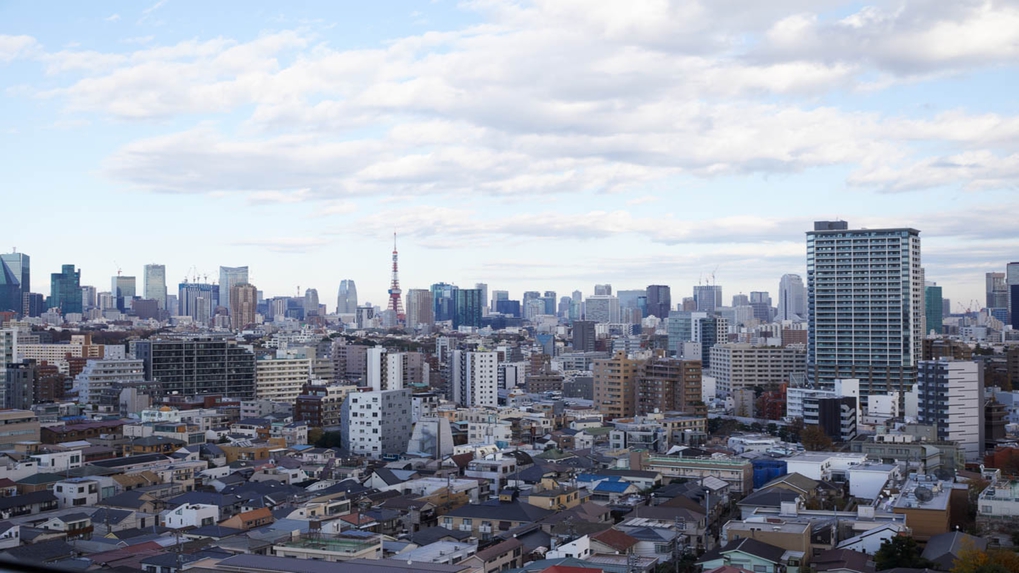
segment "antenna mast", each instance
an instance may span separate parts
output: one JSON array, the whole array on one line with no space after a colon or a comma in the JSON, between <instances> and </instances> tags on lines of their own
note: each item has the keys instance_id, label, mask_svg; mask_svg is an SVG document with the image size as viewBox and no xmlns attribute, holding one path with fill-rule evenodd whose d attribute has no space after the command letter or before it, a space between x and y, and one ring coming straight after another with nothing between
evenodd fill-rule
<instances>
[{"instance_id":1,"label":"antenna mast","mask_svg":"<svg viewBox=\"0 0 1019 573\"><path fill-rule=\"evenodd\" d=\"M392 254L392 271L391 286L388 292L390 297L388 309L395 312L398 321L402 323L405 319L401 298L402 291L399 286L398 271L398 253L396 243L396 234L395 231L393 235L394 243L394 248Z\"/></svg>"}]
</instances>

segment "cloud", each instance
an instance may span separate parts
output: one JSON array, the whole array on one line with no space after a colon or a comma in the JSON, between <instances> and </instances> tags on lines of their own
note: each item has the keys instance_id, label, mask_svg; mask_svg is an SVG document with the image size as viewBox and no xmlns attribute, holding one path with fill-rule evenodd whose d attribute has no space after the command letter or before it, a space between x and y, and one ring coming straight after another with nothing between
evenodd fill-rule
<instances>
[{"instance_id":1,"label":"cloud","mask_svg":"<svg viewBox=\"0 0 1019 573\"><path fill-rule=\"evenodd\" d=\"M916 81L1014 61L1015 9L993 2L912 3L893 10L867 7L835 20L827 14L841 3L788 0L752 6L727 0L677 3L638 1L621 10L617 4L582 1L540 1L529 4L484 0L463 4L481 17L481 24L396 38L376 47L341 50L303 31L271 31L253 39L199 38L122 53L64 50L39 57L50 75L77 74L37 96L59 100L69 113L97 113L123 120L202 120L208 114L238 113L245 119L239 129L207 124L128 143L104 161L106 175L144 190L181 193L287 193L302 188L310 199L341 200L347 197L492 196L506 199L584 193L646 193L649 186L683 176L710 178L729 175L798 173L821 167L846 167L849 186L895 192L961 184L971 189L998 188L1008 181L1019 136L1019 118L957 110L916 119L818 104L824 94L884 89L898 81Z\"/></svg>"},{"instance_id":2,"label":"cloud","mask_svg":"<svg viewBox=\"0 0 1019 573\"><path fill-rule=\"evenodd\" d=\"M272 238L265 238L244 240L231 243L233 246L250 247L254 247L277 253L281 253L290 254L311 252L329 243L327 240L313 237L274 237Z\"/></svg>"},{"instance_id":3,"label":"cloud","mask_svg":"<svg viewBox=\"0 0 1019 573\"><path fill-rule=\"evenodd\" d=\"M106 21L109 22L115 22L120 20L120 15L116 13L115 13L103 19Z\"/></svg>"},{"instance_id":4,"label":"cloud","mask_svg":"<svg viewBox=\"0 0 1019 573\"><path fill-rule=\"evenodd\" d=\"M27 56L39 48L39 45L33 37L25 35L16 35L18 36L0 34L0 63L7 63L19 58Z\"/></svg>"}]
</instances>

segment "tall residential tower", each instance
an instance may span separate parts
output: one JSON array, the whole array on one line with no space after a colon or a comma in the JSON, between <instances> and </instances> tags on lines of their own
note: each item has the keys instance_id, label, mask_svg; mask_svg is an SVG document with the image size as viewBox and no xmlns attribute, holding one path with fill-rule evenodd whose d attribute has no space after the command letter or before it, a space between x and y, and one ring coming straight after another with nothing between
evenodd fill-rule
<instances>
[{"instance_id":1,"label":"tall residential tower","mask_svg":"<svg viewBox=\"0 0 1019 573\"><path fill-rule=\"evenodd\" d=\"M859 378L861 397L886 392L904 392L915 383L917 364L922 355L923 287L919 230L908 228L850 230L845 221L815 222L814 230L807 233L808 377L811 382L829 389L838 378Z\"/></svg>"}]
</instances>

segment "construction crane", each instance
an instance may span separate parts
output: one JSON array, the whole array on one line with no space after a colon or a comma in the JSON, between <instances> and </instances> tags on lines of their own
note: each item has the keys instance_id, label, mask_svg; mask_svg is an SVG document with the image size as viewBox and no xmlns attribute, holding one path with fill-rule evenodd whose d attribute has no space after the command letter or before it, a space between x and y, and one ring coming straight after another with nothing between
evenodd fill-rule
<instances>
[{"instance_id":1,"label":"construction crane","mask_svg":"<svg viewBox=\"0 0 1019 573\"><path fill-rule=\"evenodd\" d=\"M715 278L715 274L718 269L718 265L716 265L711 274L711 286L715 286L716 283Z\"/></svg>"}]
</instances>

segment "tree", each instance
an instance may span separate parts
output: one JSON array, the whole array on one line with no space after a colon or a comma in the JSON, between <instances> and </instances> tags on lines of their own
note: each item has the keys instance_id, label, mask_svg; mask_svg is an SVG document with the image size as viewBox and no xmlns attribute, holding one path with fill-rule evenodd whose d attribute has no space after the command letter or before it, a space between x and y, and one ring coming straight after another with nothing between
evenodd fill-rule
<instances>
[{"instance_id":1,"label":"tree","mask_svg":"<svg viewBox=\"0 0 1019 573\"><path fill-rule=\"evenodd\" d=\"M322 448L326 448L341 447L341 433L338 431L331 431L329 432L324 432L320 438L314 442L314 446Z\"/></svg>"},{"instance_id":2,"label":"tree","mask_svg":"<svg viewBox=\"0 0 1019 573\"><path fill-rule=\"evenodd\" d=\"M811 426L804 429L801 433L800 437L805 449L809 451L825 451L830 449L833 445L833 441L824 431L820 426Z\"/></svg>"},{"instance_id":3,"label":"tree","mask_svg":"<svg viewBox=\"0 0 1019 573\"><path fill-rule=\"evenodd\" d=\"M789 422L788 426L786 426L788 434L788 441L795 443L800 441L801 434L805 427L802 417L794 417Z\"/></svg>"},{"instance_id":4,"label":"tree","mask_svg":"<svg viewBox=\"0 0 1019 573\"><path fill-rule=\"evenodd\" d=\"M308 432L307 442L310 444L315 444L322 439L325 433L322 428L311 428Z\"/></svg>"},{"instance_id":5,"label":"tree","mask_svg":"<svg viewBox=\"0 0 1019 573\"><path fill-rule=\"evenodd\" d=\"M951 573L1019 573L1019 554L1011 551L1001 550L993 550L983 551L969 544L961 549L951 569Z\"/></svg>"},{"instance_id":6,"label":"tree","mask_svg":"<svg viewBox=\"0 0 1019 573\"><path fill-rule=\"evenodd\" d=\"M898 567L915 568L925 568L933 566L931 562L921 557L921 550L915 539L910 536L896 536L884 541L874 556L877 572Z\"/></svg>"}]
</instances>

